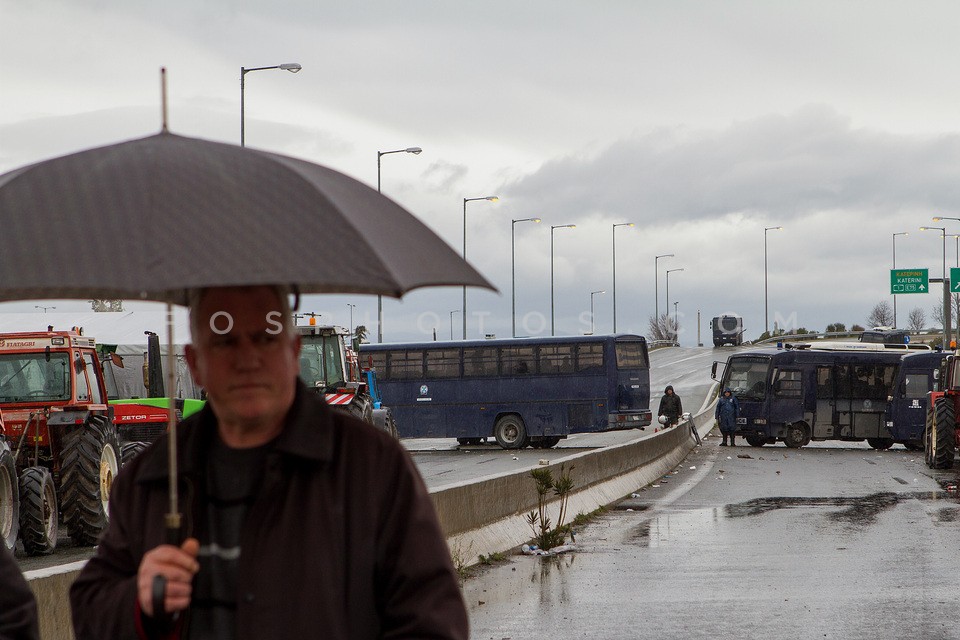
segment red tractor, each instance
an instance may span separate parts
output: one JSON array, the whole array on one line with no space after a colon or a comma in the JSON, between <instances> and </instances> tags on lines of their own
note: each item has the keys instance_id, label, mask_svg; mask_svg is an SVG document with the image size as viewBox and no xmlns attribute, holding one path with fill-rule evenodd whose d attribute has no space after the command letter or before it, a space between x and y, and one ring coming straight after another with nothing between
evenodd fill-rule
<instances>
[{"instance_id":1,"label":"red tractor","mask_svg":"<svg viewBox=\"0 0 960 640\"><path fill-rule=\"evenodd\" d=\"M51 553L56 545L59 525L61 520L75 545L94 545L108 522L108 499L113 480L120 468L120 448L94 340L75 332L50 331L43 332L0 334L0 413L3 419L3 457L9 447L19 491L19 536L27 553L32 555ZM9 464L3 462L0 474L0 488L13 481Z\"/></svg>"},{"instance_id":2,"label":"red tractor","mask_svg":"<svg viewBox=\"0 0 960 640\"><path fill-rule=\"evenodd\" d=\"M955 454L958 448L958 437L960 437L957 420L960 415L960 359L955 353L945 358L939 372L935 372L939 379L939 389L930 392L925 425L924 438L925 461L928 467L935 469L948 469L953 467Z\"/></svg>"}]
</instances>

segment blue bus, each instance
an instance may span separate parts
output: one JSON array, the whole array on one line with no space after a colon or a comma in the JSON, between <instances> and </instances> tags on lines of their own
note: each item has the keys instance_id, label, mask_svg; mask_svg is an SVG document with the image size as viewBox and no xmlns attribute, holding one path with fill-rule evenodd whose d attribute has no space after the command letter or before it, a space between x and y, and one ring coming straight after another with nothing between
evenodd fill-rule
<instances>
[{"instance_id":1,"label":"blue bus","mask_svg":"<svg viewBox=\"0 0 960 640\"><path fill-rule=\"evenodd\" d=\"M865 350L800 349L761 349L732 355L728 358L719 389L730 388L739 400L741 410L737 431L752 447L782 441L788 447L799 448L814 440L866 441L874 449L886 449L898 442L913 450L922 450L926 400L919 398L920 390L931 386L943 354L930 351L908 351L893 349ZM719 363L714 363L713 378Z\"/></svg>"},{"instance_id":2,"label":"blue bus","mask_svg":"<svg viewBox=\"0 0 960 640\"><path fill-rule=\"evenodd\" d=\"M556 337L397 344L365 344L360 347L361 355L377 372L383 397L394 413L400 437L455 437L460 444L476 444L491 436L504 449L552 447L572 433L594 432L645 427L651 423L648 348L643 336L620 334L600 336Z\"/></svg>"}]
</instances>

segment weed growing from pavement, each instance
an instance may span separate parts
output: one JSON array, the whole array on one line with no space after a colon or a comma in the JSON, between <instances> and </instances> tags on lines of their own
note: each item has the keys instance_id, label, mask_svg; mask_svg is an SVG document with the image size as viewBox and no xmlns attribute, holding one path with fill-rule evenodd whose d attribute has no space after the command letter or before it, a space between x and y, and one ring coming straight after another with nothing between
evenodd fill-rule
<instances>
[{"instance_id":1,"label":"weed growing from pavement","mask_svg":"<svg viewBox=\"0 0 960 640\"><path fill-rule=\"evenodd\" d=\"M473 547L472 542L467 549L463 549L461 545L457 544L450 550L453 563L462 587L464 582L472 575L471 569L467 562L467 558L471 555L470 553Z\"/></svg>"},{"instance_id":2,"label":"weed growing from pavement","mask_svg":"<svg viewBox=\"0 0 960 640\"><path fill-rule=\"evenodd\" d=\"M566 515L567 503L574 484L570 474L573 469L572 465L568 470L562 463L557 479L548 467L531 470L531 476L535 483L538 499L538 509L529 513L526 518L534 534L533 542L540 548L546 550L564 544L569 527L563 524ZM547 515L547 502L550 492L559 499L560 507L556 527Z\"/></svg>"},{"instance_id":3,"label":"weed growing from pavement","mask_svg":"<svg viewBox=\"0 0 960 640\"><path fill-rule=\"evenodd\" d=\"M478 557L479 564L487 566L500 562L504 561L506 558L506 554L499 552L494 552L486 556L481 553Z\"/></svg>"}]
</instances>

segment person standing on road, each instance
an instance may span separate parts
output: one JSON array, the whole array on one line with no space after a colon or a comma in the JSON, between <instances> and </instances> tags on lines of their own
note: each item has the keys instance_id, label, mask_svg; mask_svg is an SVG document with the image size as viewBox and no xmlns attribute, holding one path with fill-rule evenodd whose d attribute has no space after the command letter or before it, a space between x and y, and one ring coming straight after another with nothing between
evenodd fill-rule
<instances>
[{"instance_id":1,"label":"person standing on road","mask_svg":"<svg viewBox=\"0 0 960 640\"><path fill-rule=\"evenodd\" d=\"M723 440L720 446L727 446L727 439L730 438L730 446L735 446L735 434L737 423L739 416L739 402L728 387L718 400L715 412L715 417L721 431Z\"/></svg>"},{"instance_id":2,"label":"person standing on road","mask_svg":"<svg viewBox=\"0 0 960 640\"><path fill-rule=\"evenodd\" d=\"M673 385L668 385L665 389L663 397L661 399L658 412L658 416L665 416L667 419L664 427L677 425L682 414L682 405L680 397L674 393Z\"/></svg>"},{"instance_id":3,"label":"person standing on road","mask_svg":"<svg viewBox=\"0 0 960 640\"><path fill-rule=\"evenodd\" d=\"M34 596L13 555L0 543L0 640L39 640L40 636L37 608Z\"/></svg>"},{"instance_id":4,"label":"person standing on road","mask_svg":"<svg viewBox=\"0 0 960 640\"><path fill-rule=\"evenodd\" d=\"M178 435L181 495L184 499L183 544L165 544L164 514L168 505L167 435L127 465L114 483L110 499L110 522L95 553L69 592L77 639L184 637L221 640L320 638L359 640L393 637L467 640L469 634L466 609L450 554L429 494L409 454L394 438L364 422L329 410L322 397L298 380L300 338L292 329L287 290L281 287L215 287L191 294L191 343L185 353L193 378L207 391L207 406L184 421Z\"/></svg>"}]
</instances>

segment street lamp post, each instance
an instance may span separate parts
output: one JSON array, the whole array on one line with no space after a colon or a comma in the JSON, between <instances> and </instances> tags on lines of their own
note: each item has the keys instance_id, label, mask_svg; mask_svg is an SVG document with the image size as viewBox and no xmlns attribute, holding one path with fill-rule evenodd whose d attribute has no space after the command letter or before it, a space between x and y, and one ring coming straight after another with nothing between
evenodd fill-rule
<instances>
[{"instance_id":1,"label":"street lamp post","mask_svg":"<svg viewBox=\"0 0 960 640\"><path fill-rule=\"evenodd\" d=\"M56 306L49 306L35 305L35 308L40 309L42 309L44 313L46 313L48 309L56 309Z\"/></svg>"},{"instance_id":2,"label":"street lamp post","mask_svg":"<svg viewBox=\"0 0 960 640\"><path fill-rule=\"evenodd\" d=\"M302 67L299 63L283 63L283 64L271 66L252 68L241 67L241 147L245 146L245 75L250 72L273 69L278 69L288 71L292 73L296 73L300 71Z\"/></svg>"},{"instance_id":3,"label":"street lamp post","mask_svg":"<svg viewBox=\"0 0 960 640\"><path fill-rule=\"evenodd\" d=\"M770 230L782 230L783 226L779 226L775 227L766 227L764 230L764 293L765 315L765 331L769 337L768 303L768 271L767 266L768 262L767 241L767 235Z\"/></svg>"},{"instance_id":4,"label":"street lamp post","mask_svg":"<svg viewBox=\"0 0 960 640\"><path fill-rule=\"evenodd\" d=\"M893 256L893 260L892 269L896 270L896 237L901 235L906 236L909 232L898 232L892 234ZM898 327L897 318L897 298L896 294L893 294L894 327ZM960 266L960 261L958 261L958 266Z\"/></svg>"},{"instance_id":5,"label":"street lamp post","mask_svg":"<svg viewBox=\"0 0 960 640\"><path fill-rule=\"evenodd\" d=\"M944 289L944 315L943 319L944 329L944 337L943 348L948 350L951 336L951 325L952 323L950 309L949 289L946 277L946 229L943 227L920 227L920 230L937 230L941 231L942 243L942 282ZM945 219L960 220L955 218L950 218L934 217L933 221L940 221Z\"/></svg>"},{"instance_id":6,"label":"street lamp post","mask_svg":"<svg viewBox=\"0 0 960 640\"><path fill-rule=\"evenodd\" d=\"M451 310L450 313L450 339L452 342L453 338L453 317L455 313L460 312L460 310Z\"/></svg>"},{"instance_id":7,"label":"street lamp post","mask_svg":"<svg viewBox=\"0 0 960 640\"><path fill-rule=\"evenodd\" d=\"M357 304L347 303L350 311L350 335L352 339L354 333L353 328L353 311Z\"/></svg>"},{"instance_id":8,"label":"street lamp post","mask_svg":"<svg viewBox=\"0 0 960 640\"><path fill-rule=\"evenodd\" d=\"M658 297L658 260L661 258L670 257L674 257L674 254L665 254L661 255L655 256L655 322L659 324Z\"/></svg>"},{"instance_id":9,"label":"street lamp post","mask_svg":"<svg viewBox=\"0 0 960 640\"><path fill-rule=\"evenodd\" d=\"M551 226L551 231L550 268L550 289L551 311L551 336L555 336L555 311L554 288L554 231L558 228L574 228L577 226L573 224L566 225L559 225Z\"/></svg>"},{"instance_id":10,"label":"street lamp post","mask_svg":"<svg viewBox=\"0 0 960 640\"><path fill-rule=\"evenodd\" d=\"M408 148L389 151L384 152L380 151L377 152L377 183L378 193L381 193L381 159L383 155L398 153L408 153L418 155L423 151L420 147L408 147ZM377 299L377 321L378 325L377 336L377 342L382 344L383 338L383 321L382 294L378 294Z\"/></svg>"},{"instance_id":11,"label":"street lamp post","mask_svg":"<svg viewBox=\"0 0 960 640\"><path fill-rule=\"evenodd\" d=\"M670 304L669 297L669 275L671 272L684 271L684 268L678 268L665 271L666 279L666 310L665 314L669 320L669 308ZM674 334L676 331L676 327L674 327ZM659 322L659 320L656 321Z\"/></svg>"},{"instance_id":12,"label":"street lamp post","mask_svg":"<svg viewBox=\"0 0 960 640\"><path fill-rule=\"evenodd\" d=\"M612 226L612 287L613 311L613 332L615 335L617 331L616 294L616 231L617 227L624 226L634 227L634 223L614 223Z\"/></svg>"},{"instance_id":13,"label":"street lamp post","mask_svg":"<svg viewBox=\"0 0 960 640\"><path fill-rule=\"evenodd\" d=\"M512 295L512 337L516 338L516 332L515 321L516 311L515 288L515 225L519 222L528 222L541 223L541 218L526 218L524 219L516 219L512 220L511 231L511 265L512 283L511 287Z\"/></svg>"},{"instance_id":14,"label":"street lamp post","mask_svg":"<svg viewBox=\"0 0 960 640\"><path fill-rule=\"evenodd\" d=\"M463 259L466 260L466 219L467 203L471 201L485 200L495 202L499 200L498 196L483 196L485 197L467 198L463 198ZM466 285L462 289L462 339L466 341L467 325L467 311L466 300L467 302Z\"/></svg>"},{"instance_id":15,"label":"street lamp post","mask_svg":"<svg viewBox=\"0 0 960 640\"><path fill-rule=\"evenodd\" d=\"M679 325L678 320L678 301L674 301L675 313L675 319L674 326L676 332L674 336L674 340L675 344L679 345L678 336Z\"/></svg>"},{"instance_id":16,"label":"street lamp post","mask_svg":"<svg viewBox=\"0 0 960 640\"><path fill-rule=\"evenodd\" d=\"M606 292L604 290L600 290L591 292L590 297L590 305L591 327L591 335L595 335L594 310L594 296L599 294L603 294Z\"/></svg>"}]
</instances>

